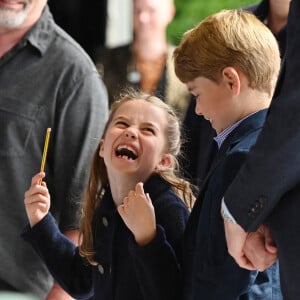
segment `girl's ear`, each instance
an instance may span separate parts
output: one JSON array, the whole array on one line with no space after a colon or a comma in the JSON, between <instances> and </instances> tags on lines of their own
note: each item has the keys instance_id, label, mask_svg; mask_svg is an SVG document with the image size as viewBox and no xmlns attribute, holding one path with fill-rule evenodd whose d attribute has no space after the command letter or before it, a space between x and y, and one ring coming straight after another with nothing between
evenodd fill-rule
<instances>
[{"instance_id":1,"label":"girl's ear","mask_svg":"<svg viewBox=\"0 0 300 300\"><path fill-rule=\"evenodd\" d=\"M225 67L222 72L223 79L228 86L231 91L232 91L234 95L238 95L240 92L241 84L241 80L239 72L233 67Z\"/></svg>"},{"instance_id":2,"label":"girl's ear","mask_svg":"<svg viewBox=\"0 0 300 300\"><path fill-rule=\"evenodd\" d=\"M172 155L170 154L163 154L163 155L160 161L156 167L156 170L162 171L166 169L171 167L172 165L173 160L172 159Z\"/></svg>"},{"instance_id":3,"label":"girl's ear","mask_svg":"<svg viewBox=\"0 0 300 300\"><path fill-rule=\"evenodd\" d=\"M102 157L103 159L104 155L104 139L101 139L99 145L99 154L98 152L99 157Z\"/></svg>"}]
</instances>

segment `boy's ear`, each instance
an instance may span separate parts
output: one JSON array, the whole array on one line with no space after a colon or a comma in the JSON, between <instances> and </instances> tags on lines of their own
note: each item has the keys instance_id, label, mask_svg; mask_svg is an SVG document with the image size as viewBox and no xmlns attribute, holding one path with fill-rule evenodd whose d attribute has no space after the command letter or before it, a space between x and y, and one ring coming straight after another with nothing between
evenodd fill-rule
<instances>
[{"instance_id":1,"label":"boy's ear","mask_svg":"<svg viewBox=\"0 0 300 300\"><path fill-rule=\"evenodd\" d=\"M104 153L104 139L101 139L99 145L99 154L98 152L99 157L102 157L103 159Z\"/></svg>"},{"instance_id":2,"label":"boy's ear","mask_svg":"<svg viewBox=\"0 0 300 300\"><path fill-rule=\"evenodd\" d=\"M172 158L171 154L164 154L161 159L157 166L156 165L156 170L162 170L162 171L166 169L171 167L172 165Z\"/></svg>"},{"instance_id":3,"label":"boy's ear","mask_svg":"<svg viewBox=\"0 0 300 300\"><path fill-rule=\"evenodd\" d=\"M222 75L225 82L235 95L239 94L241 86L241 79L239 74L235 68L231 67L225 67L222 72Z\"/></svg>"}]
</instances>

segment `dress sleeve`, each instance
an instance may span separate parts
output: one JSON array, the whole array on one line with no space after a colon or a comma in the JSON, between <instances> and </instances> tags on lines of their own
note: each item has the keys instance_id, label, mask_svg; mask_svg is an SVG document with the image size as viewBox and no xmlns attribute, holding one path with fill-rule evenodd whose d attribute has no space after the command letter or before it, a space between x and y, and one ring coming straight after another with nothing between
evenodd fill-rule
<instances>
[{"instance_id":1,"label":"dress sleeve","mask_svg":"<svg viewBox=\"0 0 300 300\"><path fill-rule=\"evenodd\" d=\"M79 254L78 249L73 243L60 232L55 220L49 212L41 221L32 228L28 225L23 231L21 235L23 239L30 243L45 263L50 272L54 278L63 288L67 292L73 297L77 299L86 299L93 295L92 278L92 271L91 266L87 264Z\"/></svg>"},{"instance_id":2,"label":"dress sleeve","mask_svg":"<svg viewBox=\"0 0 300 300\"><path fill-rule=\"evenodd\" d=\"M183 206L175 205L167 205L156 214L157 226L157 233L155 238L148 244L144 246L138 246L132 238L129 243L129 248L132 255L137 276L143 295L143 300L172 300L181 299L181 294L183 281L181 275L180 263L181 259L181 245L184 231L189 214L187 209Z\"/></svg>"}]
</instances>

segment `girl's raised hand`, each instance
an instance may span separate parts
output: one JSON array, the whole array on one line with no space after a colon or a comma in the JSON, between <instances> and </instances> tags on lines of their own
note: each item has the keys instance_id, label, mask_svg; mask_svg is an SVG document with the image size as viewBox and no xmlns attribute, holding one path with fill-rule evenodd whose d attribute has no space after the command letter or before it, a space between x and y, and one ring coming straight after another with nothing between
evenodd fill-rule
<instances>
[{"instance_id":1,"label":"girl's raised hand","mask_svg":"<svg viewBox=\"0 0 300 300\"><path fill-rule=\"evenodd\" d=\"M26 191L24 197L25 197L24 202L26 211L29 221L30 226L32 227L42 220L48 212L50 208L50 196L45 182L39 183L39 181L45 177L45 172L41 172L36 174L32 179L30 188Z\"/></svg>"},{"instance_id":2,"label":"girl's raised hand","mask_svg":"<svg viewBox=\"0 0 300 300\"><path fill-rule=\"evenodd\" d=\"M123 203L117 207L118 211L127 227L131 230L134 235L136 242L141 246L145 245L151 241L155 237L156 233L156 225L154 209L149 194L144 194L143 183L140 182L136 184L135 191L130 191L127 197L125 197Z\"/></svg>"}]
</instances>

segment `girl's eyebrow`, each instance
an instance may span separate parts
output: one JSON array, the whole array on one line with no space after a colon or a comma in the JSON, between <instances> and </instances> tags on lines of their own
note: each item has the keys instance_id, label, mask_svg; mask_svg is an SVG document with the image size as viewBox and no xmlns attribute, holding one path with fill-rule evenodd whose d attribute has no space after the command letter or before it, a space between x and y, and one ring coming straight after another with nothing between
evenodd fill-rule
<instances>
[{"instance_id":1,"label":"girl's eyebrow","mask_svg":"<svg viewBox=\"0 0 300 300\"><path fill-rule=\"evenodd\" d=\"M158 126L155 124L147 122L142 123L143 126L152 127L157 129L158 130L159 130Z\"/></svg>"},{"instance_id":2,"label":"girl's eyebrow","mask_svg":"<svg viewBox=\"0 0 300 300\"><path fill-rule=\"evenodd\" d=\"M140 124L143 126L145 126L155 128L156 130L160 130L159 127L160 126L158 126L154 123L148 122L144 122ZM119 117L118 115L115 119L114 117L114 121L123 120L129 121L130 118L126 117L128 116L121 115Z\"/></svg>"},{"instance_id":3,"label":"girl's eyebrow","mask_svg":"<svg viewBox=\"0 0 300 300\"><path fill-rule=\"evenodd\" d=\"M125 116L117 116L113 118L114 121L119 120L129 120L129 118Z\"/></svg>"}]
</instances>

